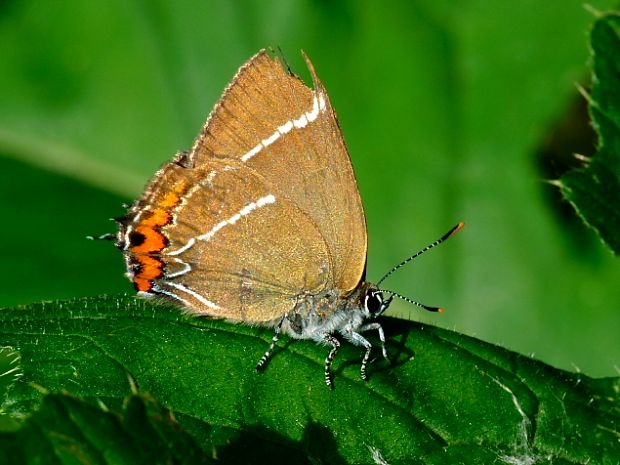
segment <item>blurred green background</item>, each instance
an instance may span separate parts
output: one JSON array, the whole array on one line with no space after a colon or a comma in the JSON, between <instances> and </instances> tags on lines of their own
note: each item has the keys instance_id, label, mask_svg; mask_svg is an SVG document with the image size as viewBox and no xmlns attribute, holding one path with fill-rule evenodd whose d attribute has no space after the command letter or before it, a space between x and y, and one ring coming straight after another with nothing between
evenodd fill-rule
<instances>
[{"instance_id":1,"label":"blurred green background","mask_svg":"<svg viewBox=\"0 0 620 465\"><path fill-rule=\"evenodd\" d=\"M389 268L463 220L468 226L449 242L391 277L384 286L428 304L447 307L445 315L429 315L399 301L390 312L463 332L536 357L555 366L599 376L618 375L620 312L620 265L544 182L555 174L540 167L562 165L542 158L554 130L579 103L576 83L587 83L587 32L593 17L580 0L524 1L289 1L102 1L0 0L0 197L2 217L0 306L11 306L36 301L133 291L125 278L121 254L109 243L87 241L84 236L116 231L108 218L123 215L122 203L134 201L153 172L177 151L189 148L217 98L240 65L263 46L281 47L297 74L309 79L299 49L309 53L337 111L352 157L366 209L370 237L368 278L376 280ZM589 2L601 11L615 4L610 1ZM577 142L564 144L568 153L581 150Z\"/></svg>"}]
</instances>

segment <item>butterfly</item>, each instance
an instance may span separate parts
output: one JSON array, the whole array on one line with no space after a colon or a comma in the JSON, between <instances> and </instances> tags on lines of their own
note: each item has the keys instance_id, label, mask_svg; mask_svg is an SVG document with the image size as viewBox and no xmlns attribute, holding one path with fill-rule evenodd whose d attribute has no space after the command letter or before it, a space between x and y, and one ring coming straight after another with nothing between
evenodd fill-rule
<instances>
[{"instance_id":1,"label":"butterfly","mask_svg":"<svg viewBox=\"0 0 620 465\"><path fill-rule=\"evenodd\" d=\"M140 296L164 298L181 306L187 313L276 329L269 347L256 366L259 370L266 365L282 332L296 339L309 339L331 347L324 364L325 384L333 389L331 367L342 338L365 349L360 370L361 379L366 380L372 345L361 333L377 330L384 358L388 359L383 328L376 318L386 311L394 296L409 299L365 281L367 254L366 220L352 165L334 110L310 60L304 55L313 83L312 90L267 50L262 50L241 67L213 109L191 150L179 153L153 176L144 193L120 220L115 244L124 254L128 276ZM462 226L461 222L442 238L388 272L384 278L416 256L446 239ZM431 311L442 310L412 302Z\"/></svg>"}]
</instances>

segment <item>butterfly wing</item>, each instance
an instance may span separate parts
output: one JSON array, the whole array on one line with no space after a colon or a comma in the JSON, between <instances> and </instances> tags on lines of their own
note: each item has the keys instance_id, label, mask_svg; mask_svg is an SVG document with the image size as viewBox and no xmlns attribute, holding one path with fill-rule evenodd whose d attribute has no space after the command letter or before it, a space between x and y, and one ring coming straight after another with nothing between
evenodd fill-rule
<instances>
[{"instance_id":1,"label":"butterfly wing","mask_svg":"<svg viewBox=\"0 0 620 465\"><path fill-rule=\"evenodd\" d=\"M314 91L286 70L279 61L262 51L242 67L214 109L190 153L180 155L161 169L148 186L142 199L135 203L122 225L117 245L125 252L128 272L136 288L144 294L163 295L181 303L189 312L258 323L272 322L293 309L304 295L317 295L329 288L344 297L359 285L365 269L367 240L364 214L349 156L328 98L309 61L308 65L314 80Z\"/></svg>"},{"instance_id":2,"label":"butterfly wing","mask_svg":"<svg viewBox=\"0 0 620 465\"><path fill-rule=\"evenodd\" d=\"M194 166L200 166L214 159L233 160L259 173L273 187L274 195L287 199L306 215L317 228L328 249L331 281L329 285L346 295L358 286L363 277L366 262L367 236L364 213L349 155L336 117L324 88L318 78L310 61L306 58L314 83L314 91L285 69L277 58L273 58L265 51L260 51L241 68L210 115L189 156ZM307 273L321 273L320 269L306 267Z\"/></svg>"},{"instance_id":3,"label":"butterfly wing","mask_svg":"<svg viewBox=\"0 0 620 465\"><path fill-rule=\"evenodd\" d=\"M243 164L213 159L196 168L186 168L182 163L172 162L162 168L147 191L143 204L138 205L124 235L127 245L128 269L134 270L132 278L139 291L171 298L181 304L191 313L219 316L238 321L271 322L294 308L301 291L318 293L331 281L328 250L319 231L308 216L286 197L280 197L262 176Z\"/></svg>"}]
</instances>

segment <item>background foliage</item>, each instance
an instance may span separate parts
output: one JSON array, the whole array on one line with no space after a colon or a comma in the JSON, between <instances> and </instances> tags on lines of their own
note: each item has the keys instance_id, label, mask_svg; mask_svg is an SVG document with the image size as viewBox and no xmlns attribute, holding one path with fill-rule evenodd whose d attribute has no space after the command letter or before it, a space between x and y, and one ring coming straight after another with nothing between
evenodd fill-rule
<instances>
[{"instance_id":1,"label":"background foliage","mask_svg":"<svg viewBox=\"0 0 620 465\"><path fill-rule=\"evenodd\" d=\"M618 374L618 264L545 181L560 176L576 152L592 155L593 135L586 125L575 83L588 84L586 33L594 17L577 3L401 2L388 7L371 2L133 2L88 3L67 1L0 1L0 187L4 217L0 305L128 290L119 254L108 245L85 242L84 236L113 229L104 218L121 214L120 203L134 199L153 170L177 150L188 147L214 101L239 65L263 45L280 45L296 71L306 76L298 51L302 47L311 55L340 115L367 208L371 242L369 272L371 279L463 218L469 224L464 233L389 280L389 287L423 301L448 307L446 317L422 315L403 305L392 312L453 328L537 357L551 364L597 376ZM80 462L97 463L245 463L286 457L287 462L370 463L410 463L414 458L429 463L612 463L618 455L618 377L601 379L560 370L472 338L426 325L385 320L394 366L375 361L368 385L359 381L359 352L346 344L336 365L336 391L328 392L320 375L325 349L308 343L286 344L262 375L251 369L272 335L267 330L183 317L178 311L120 296L32 305L0 312L0 395L2 411L26 420L19 430L0 417L0 463ZM617 210L584 208L584 200L614 207L618 193L617 132L616 84L594 88L596 126L605 136L595 161L555 182L610 245L617 244ZM618 49L619 23L617 16L595 30L597 53ZM617 80L617 52L594 66L601 83L605 75Z\"/></svg>"},{"instance_id":2,"label":"background foliage","mask_svg":"<svg viewBox=\"0 0 620 465\"><path fill-rule=\"evenodd\" d=\"M591 96L588 96L589 110L593 125L598 135L597 152L595 158L582 157L582 165L568 172L557 184L560 188L564 197L568 199L586 223L596 230L604 242L616 255L620 256L620 77L620 59L618 53L620 49L620 14L604 16L592 29L591 36L593 78Z\"/></svg>"},{"instance_id":3,"label":"background foliage","mask_svg":"<svg viewBox=\"0 0 620 465\"><path fill-rule=\"evenodd\" d=\"M122 203L132 201L158 166L178 151L190 146L208 112L239 65L263 46L281 46L296 72L308 78L298 51L303 48L312 58L338 112L352 157L367 212L370 238L369 278L376 279L389 267L463 219L467 228L443 247L391 278L386 286L426 303L447 307L446 315L422 315L407 306L395 306L394 312L476 336L568 369L580 369L593 376L617 375L620 280L619 265L575 216L558 207L544 185L551 175L540 168L538 154L556 124L579 99L575 84L587 82L587 30L594 17L578 1L464 2L404 1L386 5L370 1L312 2L213 1L209 2L121 1L0 1L0 199L3 215L0 301L5 306L42 300L131 291L124 279L121 255L108 244L86 242L85 236L114 230L107 218L123 214ZM594 1L592 5L603 10L614 2Z\"/></svg>"}]
</instances>

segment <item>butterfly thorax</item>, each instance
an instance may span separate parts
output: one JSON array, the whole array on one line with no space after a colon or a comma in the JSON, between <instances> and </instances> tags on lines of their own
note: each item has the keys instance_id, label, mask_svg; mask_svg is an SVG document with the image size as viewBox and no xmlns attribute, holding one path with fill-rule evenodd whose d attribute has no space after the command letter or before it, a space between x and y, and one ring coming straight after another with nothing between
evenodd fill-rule
<instances>
[{"instance_id":1,"label":"butterfly thorax","mask_svg":"<svg viewBox=\"0 0 620 465\"><path fill-rule=\"evenodd\" d=\"M298 301L293 310L287 314L282 322L282 331L297 339L310 339L323 342L325 334L357 332L364 324L368 320L376 316L367 307L367 296L378 292L376 286L370 283L361 283L354 291L346 295L341 295L338 291L331 289L326 290L318 294L303 294L298 297Z\"/></svg>"}]
</instances>

